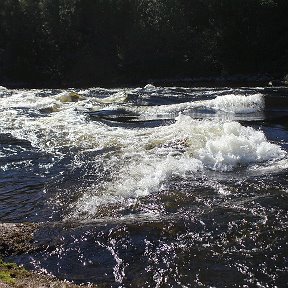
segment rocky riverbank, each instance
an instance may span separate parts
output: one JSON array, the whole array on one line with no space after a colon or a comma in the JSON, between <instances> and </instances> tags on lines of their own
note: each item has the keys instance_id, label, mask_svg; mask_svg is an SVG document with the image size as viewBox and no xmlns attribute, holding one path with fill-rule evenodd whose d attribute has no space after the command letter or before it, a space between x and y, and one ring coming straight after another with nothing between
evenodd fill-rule
<instances>
[{"instance_id":1,"label":"rocky riverbank","mask_svg":"<svg viewBox=\"0 0 288 288\"><path fill-rule=\"evenodd\" d=\"M8 263L1 260L11 256L29 252L39 249L42 249L34 243L34 234L39 228L41 224L36 224L26 223L22 224L2 223L0 225L0 288L10 288L14 287L21 288L49 288L74 288L83 287L81 288L106 287L101 285L77 285L64 281L59 280L51 276L43 275L33 272L27 271L24 267L20 267L14 263Z\"/></svg>"}]
</instances>

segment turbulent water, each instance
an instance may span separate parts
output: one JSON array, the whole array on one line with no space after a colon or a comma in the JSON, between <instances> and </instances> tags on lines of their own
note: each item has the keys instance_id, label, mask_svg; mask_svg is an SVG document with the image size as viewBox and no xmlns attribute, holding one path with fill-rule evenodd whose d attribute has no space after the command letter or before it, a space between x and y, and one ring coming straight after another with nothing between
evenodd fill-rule
<instances>
[{"instance_id":1,"label":"turbulent water","mask_svg":"<svg viewBox=\"0 0 288 288\"><path fill-rule=\"evenodd\" d=\"M27 267L80 283L101 284L105 287L286 287L288 263L287 243L288 171L288 90L284 88L208 88L156 87L149 85L143 88L124 89L50 90L10 90L0 87L0 222L36 222L43 223L35 238L41 249L12 258Z\"/></svg>"}]
</instances>

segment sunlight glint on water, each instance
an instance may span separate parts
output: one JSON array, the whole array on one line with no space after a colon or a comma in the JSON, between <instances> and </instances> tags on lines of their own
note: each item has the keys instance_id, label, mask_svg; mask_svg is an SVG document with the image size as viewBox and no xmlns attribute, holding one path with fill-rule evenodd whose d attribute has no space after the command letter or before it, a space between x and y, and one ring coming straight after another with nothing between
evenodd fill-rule
<instances>
[{"instance_id":1,"label":"sunlight glint on water","mask_svg":"<svg viewBox=\"0 0 288 288\"><path fill-rule=\"evenodd\" d=\"M246 285L268 278L281 283L282 276L274 271L266 272L257 280L257 274L242 257L237 245L249 250L249 235L258 240L261 247L269 240L263 233L269 228L281 245L285 240L280 233L285 216L282 198L287 194L287 129L277 117L266 124L266 116L273 107L265 107L265 99L271 96L261 88L247 89L180 88L163 88L150 85L144 88L130 89L110 89L93 88L85 90L14 90L4 89L0 90L1 179L1 220L14 222L41 221L81 224L72 231L54 228L62 252L55 272L53 253L42 251L33 255L33 261L23 258L20 262L50 271L59 276L82 282L102 282L92 272L99 263L106 262L107 270L103 275L104 281L119 283L134 283L135 287L162 285L167 282L172 288L190 283L217 286L220 282L218 274L225 273L227 283L234 283L232 279ZM144 279L137 279L130 272L127 248L137 251L141 258L133 260ZM70 272L65 270L68 262L76 265ZM76 277L77 265L83 267L82 274ZM273 121L277 123L282 139L275 131ZM273 267L283 268L283 262L275 262ZM211 273L209 277L203 271L204 265ZM76 249L80 254L79 259L73 259ZM235 261L229 259L229 253L234 253ZM48 226L42 233L51 233ZM270 208L272 202L277 209ZM99 223L95 227L88 223ZM230 252L229 243L234 246ZM189 269L194 271L190 276ZM87 253L91 248L92 254Z\"/></svg>"}]
</instances>

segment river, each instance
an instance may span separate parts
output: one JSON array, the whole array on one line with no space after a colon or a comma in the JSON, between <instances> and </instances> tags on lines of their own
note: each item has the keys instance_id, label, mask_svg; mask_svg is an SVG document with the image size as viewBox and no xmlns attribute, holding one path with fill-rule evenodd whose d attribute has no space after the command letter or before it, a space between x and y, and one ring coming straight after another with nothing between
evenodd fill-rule
<instances>
[{"instance_id":1,"label":"river","mask_svg":"<svg viewBox=\"0 0 288 288\"><path fill-rule=\"evenodd\" d=\"M34 237L41 249L11 257L12 260L28 268L79 283L101 284L105 287L286 287L288 263L287 244L288 213L288 89L255 87L243 88L214 88L158 87L149 85L137 88L106 89L102 88L55 90L12 90L0 87L0 221L6 223L41 223L41 228Z\"/></svg>"}]
</instances>

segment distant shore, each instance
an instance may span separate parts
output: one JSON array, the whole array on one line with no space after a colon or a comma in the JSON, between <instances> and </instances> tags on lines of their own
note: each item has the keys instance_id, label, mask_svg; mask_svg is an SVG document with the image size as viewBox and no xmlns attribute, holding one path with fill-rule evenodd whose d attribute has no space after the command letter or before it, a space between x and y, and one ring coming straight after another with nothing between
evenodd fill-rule
<instances>
[{"instance_id":1,"label":"distant shore","mask_svg":"<svg viewBox=\"0 0 288 288\"><path fill-rule=\"evenodd\" d=\"M10 89L56 89L79 88L102 87L108 88L125 87L135 87L144 86L148 83L158 86L173 86L196 87L249 87L253 87L257 86L261 87L274 86L272 87L287 86L288 88L288 81L284 79L283 75L260 74L250 75L238 74L240 75L216 76L209 76L172 78L146 79L116 79L108 81L104 81L87 82L83 81L73 82L49 81L45 82L18 82L4 81L0 82L0 86L6 87Z\"/></svg>"}]
</instances>

